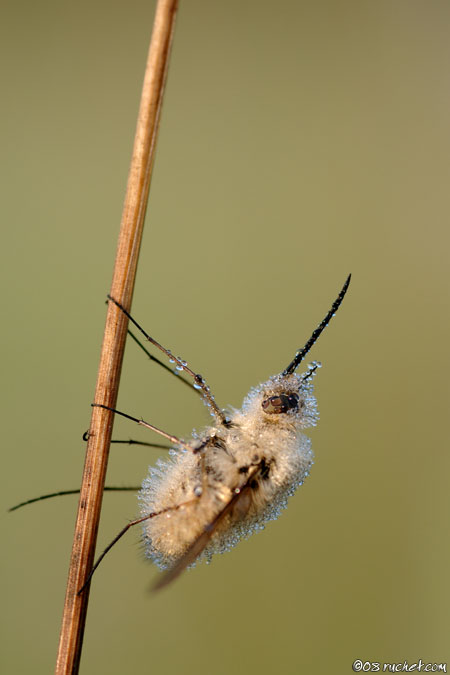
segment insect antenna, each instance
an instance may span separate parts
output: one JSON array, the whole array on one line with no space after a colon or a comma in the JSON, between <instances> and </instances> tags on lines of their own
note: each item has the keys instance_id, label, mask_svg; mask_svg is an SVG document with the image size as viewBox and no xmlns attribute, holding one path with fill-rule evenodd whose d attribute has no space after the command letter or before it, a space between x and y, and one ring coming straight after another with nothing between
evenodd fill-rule
<instances>
[{"instance_id":1,"label":"insect antenna","mask_svg":"<svg viewBox=\"0 0 450 675\"><path fill-rule=\"evenodd\" d=\"M229 426L229 421L223 411L218 407L212 394L203 377L188 367L187 363L180 358L173 355L171 351L165 348L147 333L121 304L108 294L107 298L118 307L145 337L148 341L163 352L171 361L175 363L177 370L184 371L193 378L194 383L193 386L200 391L207 405L220 423L225 426Z\"/></svg>"},{"instance_id":2,"label":"insect antenna","mask_svg":"<svg viewBox=\"0 0 450 675\"><path fill-rule=\"evenodd\" d=\"M315 361L310 364L309 364L307 372L302 376L302 380L303 382L307 380L312 377L317 370L317 369L321 368L322 363L318 362Z\"/></svg>"},{"instance_id":3,"label":"insect antenna","mask_svg":"<svg viewBox=\"0 0 450 675\"><path fill-rule=\"evenodd\" d=\"M287 376L293 373L317 340L332 318L335 314L341 304L349 286L351 278L351 274L349 274L338 296L334 302L331 308L323 320L313 332L310 338L302 349L297 352L294 358L291 362L281 374L283 376Z\"/></svg>"}]
</instances>

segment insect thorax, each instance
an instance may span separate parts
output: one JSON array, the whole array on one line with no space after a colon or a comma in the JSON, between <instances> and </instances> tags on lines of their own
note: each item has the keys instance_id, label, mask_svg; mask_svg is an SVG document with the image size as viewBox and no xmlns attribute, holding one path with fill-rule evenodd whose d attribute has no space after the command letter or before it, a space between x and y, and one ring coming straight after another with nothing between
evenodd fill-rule
<instances>
[{"instance_id":1,"label":"insect thorax","mask_svg":"<svg viewBox=\"0 0 450 675\"><path fill-rule=\"evenodd\" d=\"M314 460L310 440L301 432L304 428L315 425L318 416L310 378L293 374L288 376L274 376L248 393L241 410L233 410L228 414L232 424L228 427L209 427L192 440L192 446L203 448L197 452L174 450L169 460L159 461L156 468L151 468L140 493L141 511L143 515L176 506L173 510L145 522L144 535L147 555L163 568L176 561L230 499L245 487L245 492L231 509L202 554L208 559L215 553L228 550L240 540L263 528L265 523L278 517L282 509L286 507L288 498L305 479ZM271 407L286 408L275 413L262 404L267 400L271 400Z\"/></svg>"}]
</instances>

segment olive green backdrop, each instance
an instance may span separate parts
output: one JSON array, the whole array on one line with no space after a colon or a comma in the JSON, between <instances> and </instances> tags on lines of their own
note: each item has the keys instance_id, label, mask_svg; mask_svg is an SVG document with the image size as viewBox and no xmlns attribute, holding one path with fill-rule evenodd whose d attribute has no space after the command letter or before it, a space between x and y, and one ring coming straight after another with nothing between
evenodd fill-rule
<instances>
[{"instance_id":1,"label":"olive green backdrop","mask_svg":"<svg viewBox=\"0 0 450 675\"><path fill-rule=\"evenodd\" d=\"M384 662L450 662L449 572L450 568L448 394L449 297L450 3L408 0L349 1L213 2L181 1L132 312L151 333L207 377L221 405L239 406L248 389L284 367L323 317L350 271L354 279L341 310L310 355L325 364L316 380L321 422L311 434L317 460L311 475L278 522L229 553L199 567L155 597L147 591L157 572L142 556L138 532L130 532L103 562L92 586L81 673L246 674L350 673L354 659ZM20 2L5 1L1 29L2 264L2 564L2 673L48 674L54 667L77 498L58 498L6 515L6 508L23 499L79 485L84 456L83 431L88 428L105 313L154 4L141 1ZM152 364L130 342L125 355L119 407L183 437L207 422L206 410L192 393ZM158 454L145 448L114 446L111 453L108 484L138 485ZM137 509L134 494L105 495L98 547L103 548ZM116 420L115 437L150 437L123 420Z\"/></svg>"}]
</instances>

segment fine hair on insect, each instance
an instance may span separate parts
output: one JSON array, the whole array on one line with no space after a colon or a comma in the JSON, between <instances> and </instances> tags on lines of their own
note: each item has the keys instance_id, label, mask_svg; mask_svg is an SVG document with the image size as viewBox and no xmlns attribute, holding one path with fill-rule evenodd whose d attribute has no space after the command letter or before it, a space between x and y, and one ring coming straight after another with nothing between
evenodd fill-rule
<instances>
[{"instance_id":1,"label":"fine hair on insect","mask_svg":"<svg viewBox=\"0 0 450 675\"><path fill-rule=\"evenodd\" d=\"M349 275L331 308L306 343L283 370L249 391L240 409L220 409L205 379L189 367L187 362L175 356L147 333L129 313L112 296L108 297L150 343L166 355L175 369L168 367L147 351L132 332L128 331L149 357L173 373L184 373L192 380L182 379L196 389L209 410L213 421L201 431L193 432L190 441L185 441L164 431L141 419L98 403L91 404L107 409L155 432L170 442L170 446L136 441L117 441L168 448L168 458L158 460L155 467L150 467L139 493L140 515L123 528L98 558L85 584L78 592L82 593L100 563L108 552L132 526L142 524L145 555L164 571L153 586L154 590L164 587L201 558L209 562L214 554L228 551L244 538L263 528L268 521L276 519L287 504L288 499L308 476L313 460L311 441L303 432L317 423L318 415L313 389L313 380L321 364L314 360L301 375L295 372L340 306L350 283ZM39 498L71 493L76 491L66 491Z\"/></svg>"},{"instance_id":2,"label":"fine hair on insect","mask_svg":"<svg viewBox=\"0 0 450 675\"><path fill-rule=\"evenodd\" d=\"M302 431L316 424L318 419L316 400L313 394L313 379L320 364L314 360L302 375L295 372L339 307L347 291L351 278L350 274L328 313L285 369L249 391L240 409L223 410L218 406L210 389L201 375L193 371L184 360L175 356L149 335L114 298L107 296L151 344L163 352L175 366L176 372L184 372L190 377L210 412L213 422L186 442L143 420L114 409L110 410L154 431L172 443L168 459L158 461L155 467L150 467L139 494L141 516L126 525L103 552L93 567L92 574L108 551L134 525L142 523L145 555L166 572L158 578L153 588L160 589L176 578L182 571L204 557L209 562L214 554L228 551L242 539L263 528L266 523L277 518L291 496L309 474L314 459L310 440Z\"/></svg>"}]
</instances>

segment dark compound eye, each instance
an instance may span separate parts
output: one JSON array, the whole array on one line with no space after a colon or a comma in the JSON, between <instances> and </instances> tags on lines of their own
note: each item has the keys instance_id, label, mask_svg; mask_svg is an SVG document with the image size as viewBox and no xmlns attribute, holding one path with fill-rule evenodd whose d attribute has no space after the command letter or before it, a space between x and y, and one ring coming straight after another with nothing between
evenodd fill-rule
<instances>
[{"instance_id":1,"label":"dark compound eye","mask_svg":"<svg viewBox=\"0 0 450 675\"><path fill-rule=\"evenodd\" d=\"M266 399L261 404L263 409L266 413L273 414L285 413L291 410L298 410L299 398L297 394L281 394L279 395L273 396Z\"/></svg>"}]
</instances>

